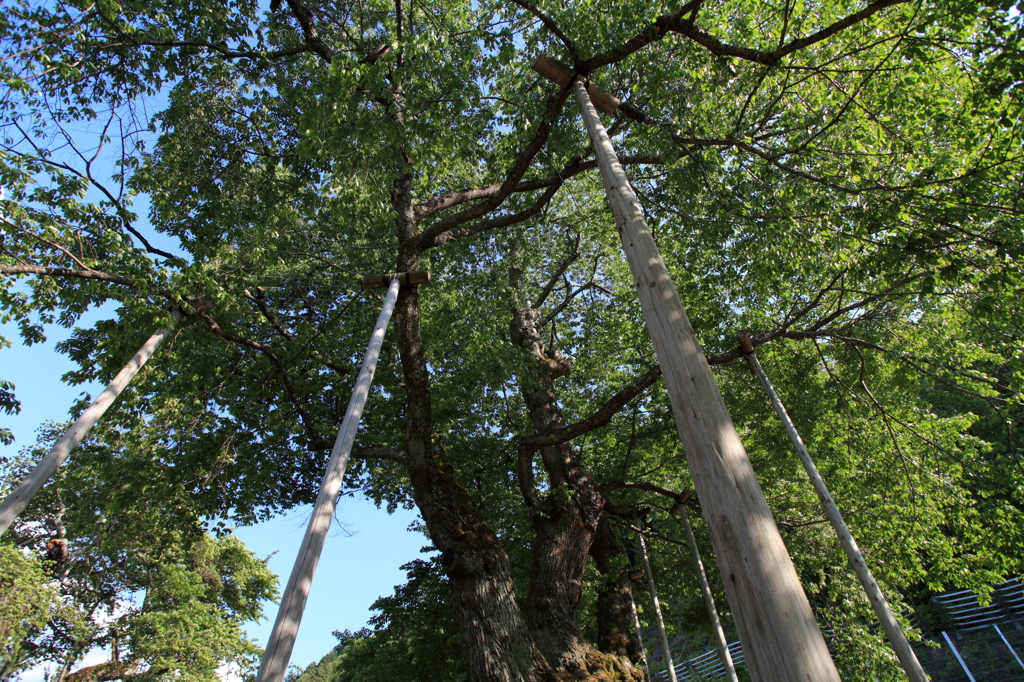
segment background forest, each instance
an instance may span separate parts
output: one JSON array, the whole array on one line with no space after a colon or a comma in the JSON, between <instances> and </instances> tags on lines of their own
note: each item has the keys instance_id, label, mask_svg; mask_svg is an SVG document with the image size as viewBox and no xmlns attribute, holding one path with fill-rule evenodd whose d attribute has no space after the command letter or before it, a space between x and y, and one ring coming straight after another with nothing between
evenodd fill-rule
<instances>
[{"instance_id":1,"label":"background forest","mask_svg":"<svg viewBox=\"0 0 1024 682\"><path fill-rule=\"evenodd\" d=\"M361 276L426 268L434 283L402 290L345 484L387 509L418 507L434 554L408 566L409 582L381 601L373 632L341 633L330 680L642 680L644 675L627 605L637 528L645 529L671 630L702 652L709 628L677 513L688 507L722 613L731 611L590 146L571 95L530 70L541 53L557 58L623 101L606 123L726 401L813 609L844 680L897 680L903 675L770 405L737 348L736 333L745 328L891 604L897 611L948 589L978 589L1024 572L1024 458L1021 450L1022 332L1024 28L1011 0L692 0L688 3L500 0L285 0L212 3L202 0L10 1L0 13L0 306L27 342L40 341L44 323L72 326L91 305L115 305L117 318L76 330L61 349L80 366L68 381L109 380L155 329L172 326L172 336L0 544L0 669L7 678L42 661L59 661L63 680L92 646L110 646L113 657L88 679L214 680L227 662L250 674L259 654L239 628L276 589L272 574L227 531L312 502L382 297L357 285ZM20 458L2 463L5 495L60 433L57 427ZM2 382L0 409L17 412L16 386ZM636 606L647 623L651 607L635 583Z\"/></svg>"}]
</instances>

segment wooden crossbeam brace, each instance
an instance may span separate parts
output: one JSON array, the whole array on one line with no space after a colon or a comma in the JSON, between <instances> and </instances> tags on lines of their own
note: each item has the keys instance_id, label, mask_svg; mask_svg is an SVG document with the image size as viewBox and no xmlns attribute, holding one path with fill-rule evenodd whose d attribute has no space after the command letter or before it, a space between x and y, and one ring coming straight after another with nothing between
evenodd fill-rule
<instances>
[{"instance_id":1,"label":"wooden crossbeam brace","mask_svg":"<svg viewBox=\"0 0 1024 682\"><path fill-rule=\"evenodd\" d=\"M431 275L429 271L410 271L406 272L364 277L359 282L364 289L381 288L387 287L394 279L398 279L401 287L430 284L431 280Z\"/></svg>"},{"instance_id":2,"label":"wooden crossbeam brace","mask_svg":"<svg viewBox=\"0 0 1024 682\"><path fill-rule=\"evenodd\" d=\"M555 59L542 55L537 59L532 68L536 72L564 88L569 87L578 75L569 67ZM586 87L591 99L597 108L608 115L614 115L621 102L620 100L592 83L587 82Z\"/></svg>"}]
</instances>

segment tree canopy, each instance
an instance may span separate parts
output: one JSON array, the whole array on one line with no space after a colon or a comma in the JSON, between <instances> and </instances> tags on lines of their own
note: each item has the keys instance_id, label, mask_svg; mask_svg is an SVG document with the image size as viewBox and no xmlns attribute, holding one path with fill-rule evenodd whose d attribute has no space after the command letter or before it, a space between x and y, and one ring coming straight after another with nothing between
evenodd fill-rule
<instances>
[{"instance_id":1,"label":"tree canopy","mask_svg":"<svg viewBox=\"0 0 1024 682\"><path fill-rule=\"evenodd\" d=\"M623 101L607 125L728 404L821 626L832 629L835 658L845 679L899 679L895 659L870 625L872 614L763 393L741 363L735 333L746 328L885 592L898 608L935 589L977 588L1021 571L1024 464L1019 448L1022 224L1022 27L1011 0L616 2L297 0L221 4L197 0L16 2L3 9L0 117L0 305L28 342L40 341L43 322L72 326L89 305L114 301L117 318L76 332L61 349L81 366L69 380L108 379L177 307L184 319L97 429L129 458L88 458L89 473L101 481L145 479L153 515L182 503L211 530L262 519L313 499L380 299L356 284L362 275L429 268L435 283L401 292L346 485L391 508L417 505L438 558L409 585L426 585L442 571L473 680L643 679L628 613L630 535L648 521L661 591L678 607L673 629L698 633L705 626L691 569L671 548L682 538L670 516L683 503L700 509L588 142L568 93L530 71L538 55L552 55ZM395 647L426 614L402 605L379 635L350 644L340 658L357 661L359 648ZM0 383L0 409L17 410L16 387Z\"/></svg>"}]
</instances>

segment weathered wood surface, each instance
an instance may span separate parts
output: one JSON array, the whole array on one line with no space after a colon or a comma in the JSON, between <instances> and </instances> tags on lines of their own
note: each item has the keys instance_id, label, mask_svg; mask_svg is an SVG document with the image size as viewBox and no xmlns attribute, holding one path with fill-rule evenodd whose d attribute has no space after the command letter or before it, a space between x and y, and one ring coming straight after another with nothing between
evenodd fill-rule
<instances>
[{"instance_id":1,"label":"weathered wood surface","mask_svg":"<svg viewBox=\"0 0 1024 682\"><path fill-rule=\"evenodd\" d=\"M123 367L92 404L82 414L34 468L0 506L0 535L6 532L17 517L89 432L123 390L169 335L171 329L160 329L149 338L127 364ZM180 320L182 313L175 311L171 314L176 323Z\"/></svg>"},{"instance_id":2,"label":"weathered wood surface","mask_svg":"<svg viewBox=\"0 0 1024 682\"><path fill-rule=\"evenodd\" d=\"M721 623L693 531L685 507L680 506L683 521L688 541L702 593L715 636L716 646L723 664L727 682L738 682L734 664Z\"/></svg>"},{"instance_id":3,"label":"weathered wood surface","mask_svg":"<svg viewBox=\"0 0 1024 682\"><path fill-rule=\"evenodd\" d=\"M777 416L784 426L788 436L802 463L820 500L827 517L836 533L852 567L856 573L875 612L890 642L911 682L927 682L927 676L866 563L862 554L793 423L759 361L747 333L742 331L738 336L745 357L753 373L758 377L770 399Z\"/></svg>"},{"instance_id":4,"label":"weathered wood surface","mask_svg":"<svg viewBox=\"0 0 1024 682\"><path fill-rule=\"evenodd\" d=\"M696 491L707 520L727 593L753 682L826 682L840 679L740 439L632 189L583 84L576 82L573 87L599 163L600 170L663 376Z\"/></svg>"},{"instance_id":5,"label":"weathered wood surface","mask_svg":"<svg viewBox=\"0 0 1024 682\"><path fill-rule=\"evenodd\" d=\"M278 613L255 682L283 682L315 572L335 510L343 479L364 406L368 397L385 332L394 308L401 282L401 277L392 277L382 309L376 323L342 424L337 435L316 502L290 576L283 595Z\"/></svg>"},{"instance_id":6,"label":"weathered wood surface","mask_svg":"<svg viewBox=\"0 0 1024 682\"><path fill-rule=\"evenodd\" d=\"M569 86L573 81L576 75L571 68L552 58L542 55L537 59L532 68L541 75L564 88ZM590 82L588 89L591 99L596 107L606 114L613 116L621 103L619 99Z\"/></svg>"}]
</instances>

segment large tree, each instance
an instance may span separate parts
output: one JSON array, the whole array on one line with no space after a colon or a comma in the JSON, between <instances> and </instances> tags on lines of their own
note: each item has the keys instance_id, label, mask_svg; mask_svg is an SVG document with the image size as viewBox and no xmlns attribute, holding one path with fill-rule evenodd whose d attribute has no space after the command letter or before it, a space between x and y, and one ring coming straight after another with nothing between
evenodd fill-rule
<instances>
[{"instance_id":1,"label":"large tree","mask_svg":"<svg viewBox=\"0 0 1024 682\"><path fill-rule=\"evenodd\" d=\"M848 677L893 677L893 661L866 627L869 612L762 396L737 362L735 331L748 327L884 587L898 605L910 588L979 585L1022 568L1011 543L1021 529L1021 462L1014 427L1020 386L1014 343L1020 302L1021 72L1009 3L864 1L832 2L547 3L513 0L429 3L275 1L271 5L162 1L14 4L3 18L3 246L3 304L32 341L42 320L71 324L90 303L118 301L118 319L77 332L64 349L82 365L74 379L107 378L176 305L186 318L109 419L110 428L132 429L159 419L166 478L187 491L208 517L249 522L312 500L375 310L375 296L356 290L357 275L430 268L435 284L403 290L348 481L382 504L417 505L448 582L474 680L640 679L638 650L629 640L626 532L695 499L627 269L569 93L530 72L538 54L553 55L623 100L609 128L737 423L817 616L838 634L839 667ZM665 569L669 595L693 586L690 577ZM135 195L149 198L148 223L131 212Z\"/></svg>"}]
</instances>

